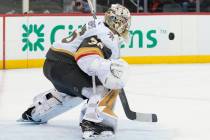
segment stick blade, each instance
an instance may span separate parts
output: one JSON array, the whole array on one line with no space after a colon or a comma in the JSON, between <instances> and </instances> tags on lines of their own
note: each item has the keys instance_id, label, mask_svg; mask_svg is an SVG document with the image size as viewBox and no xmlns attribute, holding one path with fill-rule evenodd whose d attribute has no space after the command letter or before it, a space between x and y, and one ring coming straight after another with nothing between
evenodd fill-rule
<instances>
[{"instance_id":1,"label":"stick blade","mask_svg":"<svg viewBox=\"0 0 210 140\"><path fill-rule=\"evenodd\" d=\"M158 119L156 114L144 113L136 113L136 120L135 118L136 121L145 122L158 122Z\"/></svg>"},{"instance_id":2,"label":"stick blade","mask_svg":"<svg viewBox=\"0 0 210 140\"><path fill-rule=\"evenodd\" d=\"M133 120L139 121L142 122L157 122L158 120L157 115L152 113L140 113L132 111L129 106L126 95L124 89L122 89L120 94L119 95L124 111L128 119Z\"/></svg>"}]
</instances>

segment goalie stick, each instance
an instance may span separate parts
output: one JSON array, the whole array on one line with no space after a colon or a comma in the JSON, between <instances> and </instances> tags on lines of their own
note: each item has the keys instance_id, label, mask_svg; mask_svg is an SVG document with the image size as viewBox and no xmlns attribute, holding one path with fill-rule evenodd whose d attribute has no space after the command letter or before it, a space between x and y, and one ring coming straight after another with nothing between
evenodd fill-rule
<instances>
[{"instance_id":1,"label":"goalie stick","mask_svg":"<svg viewBox=\"0 0 210 140\"><path fill-rule=\"evenodd\" d=\"M122 89L119 95L124 111L128 119L133 120L144 122L156 122L158 121L157 116L156 114L144 113L140 113L132 111L129 106L126 95L124 89Z\"/></svg>"},{"instance_id":2,"label":"goalie stick","mask_svg":"<svg viewBox=\"0 0 210 140\"><path fill-rule=\"evenodd\" d=\"M90 8L90 10L95 21L96 18L97 20L96 13L96 12L91 1L92 0L87 0L88 4Z\"/></svg>"},{"instance_id":3,"label":"goalie stick","mask_svg":"<svg viewBox=\"0 0 210 140\"><path fill-rule=\"evenodd\" d=\"M157 115L155 114L145 113L141 113L135 112L131 110L130 109L127 99L124 89L122 89L119 95L124 111L128 119L133 120L139 121L142 122L155 122L159 121L157 119ZM93 6L91 0L87 0L88 3L93 17L95 21L97 19L96 15L96 11L95 11ZM93 89L93 93L96 94L95 80L95 76L92 76Z\"/></svg>"}]
</instances>

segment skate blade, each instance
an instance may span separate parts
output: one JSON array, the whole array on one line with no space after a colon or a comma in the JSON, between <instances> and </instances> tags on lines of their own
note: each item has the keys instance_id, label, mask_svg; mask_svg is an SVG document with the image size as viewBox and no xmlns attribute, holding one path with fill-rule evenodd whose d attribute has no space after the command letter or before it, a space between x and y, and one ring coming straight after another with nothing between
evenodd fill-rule
<instances>
[{"instance_id":1,"label":"skate blade","mask_svg":"<svg viewBox=\"0 0 210 140\"><path fill-rule=\"evenodd\" d=\"M20 118L15 121L17 122L28 122L28 123L33 121L28 120L25 120L21 118Z\"/></svg>"},{"instance_id":2,"label":"skate blade","mask_svg":"<svg viewBox=\"0 0 210 140\"><path fill-rule=\"evenodd\" d=\"M100 132L102 133L99 135L94 134L94 132L92 131L87 131L83 133L82 138L83 139L89 139L89 140L93 139L97 139L101 138L99 139L111 138L115 136L113 132L109 131Z\"/></svg>"},{"instance_id":3,"label":"skate blade","mask_svg":"<svg viewBox=\"0 0 210 140\"><path fill-rule=\"evenodd\" d=\"M35 124L44 124L48 122L43 122L39 121L35 122L37 121L25 120L21 118L17 119L16 122L22 123Z\"/></svg>"}]
</instances>

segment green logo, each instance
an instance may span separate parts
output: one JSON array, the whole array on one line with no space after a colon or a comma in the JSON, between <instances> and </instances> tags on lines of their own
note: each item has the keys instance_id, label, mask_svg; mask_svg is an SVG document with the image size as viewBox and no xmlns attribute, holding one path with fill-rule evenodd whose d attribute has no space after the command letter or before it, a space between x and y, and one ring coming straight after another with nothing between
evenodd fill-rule
<instances>
[{"instance_id":1,"label":"green logo","mask_svg":"<svg viewBox=\"0 0 210 140\"><path fill-rule=\"evenodd\" d=\"M23 23L22 27L24 31L23 35L22 33L22 39L23 37L22 41L24 44L23 49L22 47L22 51L24 51L28 50L32 52L33 51L37 51L39 49L42 51L44 51L44 48L42 44L44 41L44 32L43 34L44 25L42 24L39 26L38 27L35 23L34 25L31 24L28 26L24 24Z\"/></svg>"}]
</instances>

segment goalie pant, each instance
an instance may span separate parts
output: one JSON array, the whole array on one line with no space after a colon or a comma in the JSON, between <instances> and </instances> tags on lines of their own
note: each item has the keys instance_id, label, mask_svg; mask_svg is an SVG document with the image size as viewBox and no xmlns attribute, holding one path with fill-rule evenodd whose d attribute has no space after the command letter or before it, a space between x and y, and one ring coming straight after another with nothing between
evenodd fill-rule
<instances>
[{"instance_id":1,"label":"goalie pant","mask_svg":"<svg viewBox=\"0 0 210 140\"><path fill-rule=\"evenodd\" d=\"M75 61L73 56L70 56L66 54L60 52L56 52L51 49L50 49L47 54L47 59L46 59L43 67L43 71L46 78L51 81L51 82L58 91L75 97L80 97L84 99L86 99L88 98L83 95L82 96L82 91L83 87L91 88L92 86L92 80L91 76L89 76L80 69ZM100 81L96 77L96 84L97 86L102 85Z\"/></svg>"}]
</instances>

